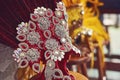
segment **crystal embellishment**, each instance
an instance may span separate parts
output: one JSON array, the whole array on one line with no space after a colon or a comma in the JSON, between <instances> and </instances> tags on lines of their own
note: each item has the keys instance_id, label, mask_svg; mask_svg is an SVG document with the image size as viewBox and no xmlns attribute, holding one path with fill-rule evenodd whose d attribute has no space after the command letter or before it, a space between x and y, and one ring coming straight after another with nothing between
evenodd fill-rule
<instances>
[{"instance_id":1,"label":"crystal embellishment","mask_svg":"<svg viewBox=\"0 0 120 80\"><path fill-rule=\"evenodd\" d=\"M37 61L38 59L39 57L40 59L40 55L37 49L34 49L33 48L29 49L26 53L26 56L28 60L34 62L32 61Z\"/></svg>"},{"instance_id":2,"label":"crystal embellishment","mask_svg":"<svg viewBox=\"0 0 120 80\"><path fill-rule=\"evenodd\" d=\"M58 41L55 40L57 39L48 39L45 43L45 47L49 50L53 50L57 49L58 45Z\"/></svg>"},{"instance_id":3,"label":"crystal embellishment","mask_svg":"<svg viewBox=\"0 0 120 80\"><path fill-rule=\"evenodd\" d=\"M37 44L39 41L40 36L39 33L32 31L34 32L30 32L27 36L27 41L28 39L29 43L33 44Z\"/></svg>"}]
</instances>

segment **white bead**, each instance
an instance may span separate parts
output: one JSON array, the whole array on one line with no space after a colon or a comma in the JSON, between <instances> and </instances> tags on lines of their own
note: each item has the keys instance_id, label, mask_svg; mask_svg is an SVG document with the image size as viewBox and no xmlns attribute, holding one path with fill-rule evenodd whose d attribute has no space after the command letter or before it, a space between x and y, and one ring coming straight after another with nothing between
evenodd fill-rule
<instances>
[{"instance_id":1,"label":"white bead","mask_svg":"<svg viewBox=\"0 0 120 80\"><path fill-rule=\"evenodd\" d=\"M58 57L58 60L61 61L62 60L61 57Z\"/></svg>"},{"instance_id":2,"label":"white bead","mask_svg":"<svg viewBox=\"0 0 120 80\"><path fill-rule=\"evenodd\" d=\"M53 66L51 65L53 64L49 63L49 67Z\"/></svg>"},{"instance_id":3,"label":"white bead","mask_svg":"<svg viewBox=\"0 0 120 80\"><path fill-rule=\"evenodd\" d=\"M56 12L55 10L55 15L58 17L62 17L62 12L57 10Z\"/></svg>"},{"instance_id":4,"label":"white bead","mask_svg":"<svg viewBox=\"0 0 120 80\"><path fill-rule=\"evenodd\" d=\"M92 35L93 31L92 30L88 30L88 35Z\"/></svg>"},{"instance_id":5,"label":"white bead","mask_svg":"<svg viewBox=\"0 0 120 80\"><path fill-rule=\"evenodd\" d=\"M58 11L55 13L60 16L62 14L60 13L62 12Z\"/></svg>"},{"instance_id":6,"label":"white bead","mask_svg":"<svg viewBox=\"0 0 120 80\"><path fill-rule=\"evenodd\" d=\"M63 55L65 55L65 53L63 52L60 53Z\"/></svg>"},{"instance_id":7,"label":"white bead","mask_svg":"<svg viewBox=\"0 0 120 80\"><path fill-rule=\"evenodd\" d=\"M57 3L62 5L64 3L61 2Z\"/></svg>"},{"instance_id":8,"label":"white bead","mask_svg":"<svg viewBox=\"0 0 120 80\"><path fill-rule=\"evenodd\" d=\"M42 11L40 11L39 14L42 15L45 13Z\"/></svg>"},{"instance_id":9,"label":"white bead","mask_svg":"<svg viewBox=\"0 0 120 80\"><path fill-rule=\"evenodd\" d=\"M55 51L54 54L59 54L59 52L57 51Z\"/></svg>"},{"instance_id":10,"label":"white bead","mask_svg":"<svg viewBox=\"0 0 120 80\"><path fill-rule=\"evenodd\" d=\"M23 22L21 22L21 25L24 26L26 24Z\"/></svg>"},{"instance_id":11,"label":"white bead","mask_svg":"<svg viewBox=\"0 0 120 80\"><path fill-rule=\"evenodd\" d=\"M65 25L66 24L65 20L62 20L62 25Z\"/></svg>"},{"instance_id":12,"label":"white bead","mask_svg":"<svg viewBox=\"0 0 120 80\"><path fill-rule=\"evenodd\" d=\"M54 61L57 61L57 57L54 57Z\"/></svg>"},{"instance_id":13,"label":"white bead","mask_svg":"<svg viewBox=\"0 0 120 80\"><path fill-rule=\"evenodd\" d=\"M54 55L52 55L51 57L52 61L54 59Z\"/></svg>"},{"instance_id":14,"label":"white bead","mask_svg":"<svg viewBox=\"0 0 120 80\"><path fill-rule=\"evenodd\" d=\"M65 43L66 41L66 39L65 38L61 38L61 43Z\"/></svg>"},{"instance_id":15,"label":"white bead","mask_svg":"<svg viewBox=\"0 0 120 80\"><path fill-rule=\"evenodd\" d=\"M62 56L61 54L61 58L64 58L63 54Z\"/></svg>"}]
</instances>

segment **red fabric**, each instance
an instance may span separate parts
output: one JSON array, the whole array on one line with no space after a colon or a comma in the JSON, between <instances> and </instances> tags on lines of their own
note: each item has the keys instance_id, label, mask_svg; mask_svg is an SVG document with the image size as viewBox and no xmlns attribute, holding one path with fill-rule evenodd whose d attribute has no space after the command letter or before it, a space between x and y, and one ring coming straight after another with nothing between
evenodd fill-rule
<instances>
[{"instance_id":1,"label":"red fabric","mask_svg":"<svg viewBox=\"0 0 120 80\"><path fill-rule=\"evenodd\" d=\"M0 42L4 43L4 44L8 45L13 48L16 48L18 43L18 41L16 39L16 29L17 25L21 22L28 22L29 18L31 12L33 12L34 8L43 6L47 8L49 7L50 8L53 10L55 9L56 5L55 6L56 2L60 1L62 0L0 0Z\"/></svg>"},{"instance_id":2,"label":"red fabric","mask_svg":"<svg viewBox=\"0 0 120 80\"><path fill-rule=\"evenodd\" d=\"M66 75L70 75L71 79L71 80L75 80L74 76L72 74L71 76L66 66L67 60L68 60L70 55L72 54L76 54L75 53L72 49L71 51L66 53L65 57L62 61L58 62L60 61L57 61L57 66L58 66L61 71L62 69L63 74ZM31 80L41 80L39 79L44 80L45 80L44 71L43 69L43 72L41 74L37 74L37 75L32 77ZM51 79L54 80L62 80L60 79Z\"/></svg>"}]
</instances>

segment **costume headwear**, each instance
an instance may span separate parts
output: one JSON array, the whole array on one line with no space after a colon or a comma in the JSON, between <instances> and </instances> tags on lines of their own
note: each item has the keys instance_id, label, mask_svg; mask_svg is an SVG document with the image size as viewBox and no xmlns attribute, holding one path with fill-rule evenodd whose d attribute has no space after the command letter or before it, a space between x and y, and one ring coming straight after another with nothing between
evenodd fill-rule
<instances>
[{"instance_id":1,"label":"costume headwear","mask_svg":"<svg viewBox=\"0 0 120 80\"><path fill-rule=\"evenodd\" d=\"M21 68L25 68L29 66L35 72L39 74L40 74L39 77L40 80L74 80L74 78L69 74L67 69L66 67L66 63L71 53L79 53L80 55L80 50L73 46L71 42L71 37L70 39L69 34L67 22L67 17L66 10L63 3L62 2L58 2L60 3L57 3L57 7L54 12L51 9L42 7L36 7L38 8L34 9L34 13L31 13L29 22L27 23L22 22L22 23L18 25L17 30L17 34L19 34L15 37L21 42L17 45L20 47L15 50L13 55L18 63L18 67ZM40 68L40 61L42 61L45 66L44 67L42 71Z\"/></svg>"}]
</instances>

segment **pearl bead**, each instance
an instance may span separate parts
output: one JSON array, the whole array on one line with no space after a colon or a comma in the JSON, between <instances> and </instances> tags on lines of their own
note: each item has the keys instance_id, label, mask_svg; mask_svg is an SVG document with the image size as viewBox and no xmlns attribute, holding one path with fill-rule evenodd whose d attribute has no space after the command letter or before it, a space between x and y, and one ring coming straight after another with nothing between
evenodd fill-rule
<instances>
[{"instance_id":1,"label":"pearl bead","mask_svg":"<svg viewBox=\"0 0 120 80\"><path fill-rule=\"evenodd\" d=\"M88 35L92 35L93 31L91 30L89 30L88 33Z\"/></svg>"},{"instance_id":2,"label":"pearl bead","mask_svg":"<svg viewBox=\"0 0 120 80\"><path fill-rule=\"evenodd\" d=\"M57 51L55 51L54 54L59 54L59 52Z\"/></svg>"},{"instance_id":3,"label":"pearl bead","mask_svg":"<svg viewBox=\"0 0 120 80\"><path fill-rule=\"evenodd\" d=\"M65 55L65 53L63 52L60 53L63 55Z\"/></svg>"},{"instance_id":4,"label":"pearl bead","mask_svg":"<svg viewBox=\"0 0 120 80\"><path fill-rule=\"evenodd\" d=\"M56 14L60 16L61 14L60 10L59 12L58 10Z\"/></svg>"},{"instance_id":5,"label":"pearl bead","mask_svg":"<svg viewBox=\"0 0 120 80\"><path fill-rule=\"evenodd\" d=\"M61 17L62 15L61 11L56 11L55 13L57 17Z\"/></svg>"},{"instance_id":6,"label":"pearl bead","mask_svg":"<svg viewBox=\"0 0 120 80\"><path fill-rule=\"evenodd\" d=\"M49 63L49 67L53 66L51 65L53 64Z\"/></svg>"},{"instance_id":7,"label":"pearl bead","mask_svg":"<svg viewBox=\"0 0 120 80\"><path fill-rule=\"evenodd\" d=\"M40 16L41 15L44 15L44 12L43 11L39 11Z\"/></svg>"},{"instance_id":8,"label":"pearl bead","mask_svg":"<svg viewBox=\"0 0 120 80\"><path fill-rule=\"evenodd\" d=\"M61 38L61 43L65 43L66 41L66 39L65 38Z\"/></svg>"},{"instance_id":9,"label":"pearl bead","mask_svg":"<svg viewBox=\"0 0 120 80\"><path fill-rule=\"evenodd\" d=\"M62 24L65 25L66 24L65 20L62 20Z\"/></svg>"}]
</instances>

